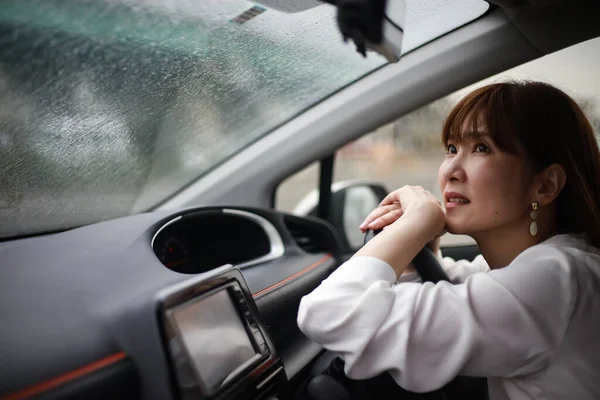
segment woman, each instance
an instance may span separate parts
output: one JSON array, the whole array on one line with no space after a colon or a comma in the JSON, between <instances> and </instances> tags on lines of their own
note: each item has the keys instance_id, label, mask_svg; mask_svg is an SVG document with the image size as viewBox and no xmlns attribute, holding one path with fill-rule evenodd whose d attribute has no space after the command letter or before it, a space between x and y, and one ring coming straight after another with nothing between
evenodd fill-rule
<instances>
[{"instance_id":1,"label":"woman","mask_svg":"<svg viewBox=\"0 0 600 400\"><path fill-rule=\"evenodd\" d=\"M388 371L401 387L414 392L427 392L440 388L458 375L487 377L490 399L600 399L600 156L591 126L576 103L560 90L541 82L494 83L470 93L453 108L444 124L442 136L448 152L437 177L445 200L443 208L433 196L420 187L405 187L388 195L360 226L360 230L386 228L301 301L298 317L299 328L307 335L344 358L347 376L361 380ZM406 267L423 246L445 231L472 236L483 254L473 262L443 263L453 283L418 283Z\"/></svg>"}]
</instances>

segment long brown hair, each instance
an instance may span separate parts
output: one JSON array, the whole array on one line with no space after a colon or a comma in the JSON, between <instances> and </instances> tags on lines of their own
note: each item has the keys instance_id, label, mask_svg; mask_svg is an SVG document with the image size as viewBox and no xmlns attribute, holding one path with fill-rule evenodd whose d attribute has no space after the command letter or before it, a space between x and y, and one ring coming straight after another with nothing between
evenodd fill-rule
<instances>
[{"instance_id":1,"label":"long brown hair","mask_svg":"<svg viewBox=\"0 0 600 400\"><path fill-rule=\"evenodd\" d=\"M456 104L449 114L443 126L442 139L445 145L450 140L459 142L466 124L472 124L472 130L477 132L477 127L483 125L496 144L501 150L514 154L524 154L534 171L538 172L552 164L559 164L564 168L567 178L566 183L556 200L556 213L557 233L583 233L591 245L600 248L600 154L592 126L577 103L564 92L546 83L527 81L513 82L491 84L473 91Z\"/></svg>"}]
</instances>

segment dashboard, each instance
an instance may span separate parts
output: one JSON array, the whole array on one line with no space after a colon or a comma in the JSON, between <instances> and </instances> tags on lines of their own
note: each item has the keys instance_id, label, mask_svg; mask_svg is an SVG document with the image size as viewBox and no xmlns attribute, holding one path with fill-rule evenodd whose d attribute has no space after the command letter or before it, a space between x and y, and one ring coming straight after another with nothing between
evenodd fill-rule
<instances>
[{"instance_id":1,"label":"dashboard","mask_svg":"<svg viewBox=\"0 0 600 400\"><path fill-rule=\"evenodd\" d=\"M4 324L0 334L0 398L13 400L40 396L44 398L110 398L183 399L284 398L282 388L298 379L322 349L299 333L296 324L296 313L301 297L312 290L340 264L340 242L331 226L317 219L299 217L267 210L231 207L208 207L169 212L153 212L108 221L54 234L0 243L0 316Z\"/></svg>"},{"instance_id":2,"label":"dashboard","mask_svg":"<svg viewBox=\"0 0 600 400\"><path fill-rule=\"evenodd\" d=\"M155 253L159 259L166 267L178 272L195 274L208 271L225 264L234 264L239 267L249 266L279 258L284 255L284 245L280 234L271 222L259 215L250 212L234 209L212 210L198 211L182 216L178 216L161 227L153 239L152 244Z\"/></svg>"}]
</instances>

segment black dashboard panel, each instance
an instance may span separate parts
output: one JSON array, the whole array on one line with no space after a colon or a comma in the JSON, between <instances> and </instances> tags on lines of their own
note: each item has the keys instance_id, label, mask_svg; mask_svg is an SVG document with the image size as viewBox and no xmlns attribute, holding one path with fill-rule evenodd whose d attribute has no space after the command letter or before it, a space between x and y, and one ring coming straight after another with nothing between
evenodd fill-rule
<instances>
[{"instance_id":1,"label":"black dashboard panel","mask_svg":"<svg viewBox=\"0 0 600 400\"><path fill-rule=\"evenodd\" d=\"M109 367L56 386L43 394L56 398L64 398L61 394L88 393L91 386L106 387L127 380L131 391L147 399L173 399L171 377L156 315L157 294L165 288L198 277L165 268L150 244L158 231L170 221L200 212L222 212L223 208L212 207L171 212L146 213L87 226L61 233L0 243L0 317L2 324L0 335L0 397L41 387L60 378L118 356L118 360ZM283 256L256 263L258 254L247 253L255 262L242 266L247 260L239 259L240 268L275 341L278 352L285 353L286 349L277 346L294 346L291 340L285 341L282 333L292 329L299 298L316 285L340 263L337 254L337 239L329 225L316 220L288 216L267 210L238 208L234 210L253 214L269 222L281 239L284 250ZM243 236L233 234L220 236L228 249L244 248ZM302 221L302 232L291 232L288 228L290 222ZM313 241L307 246L306 238Z\"/></svg>"},{"instance_id":2,"label":"black dashboard panel","mask_svg":"<svg viewBox=\"0 0 600 400\"><path fill-rule=\"evenodd\" d=\"M276 241L279 249L277 256L283 255L283 247L280 236L271 239L262 225L271 224L267 220L252 213L247 213L236 210L211 210L188 214L182 217L177 217L159 230L152 243L155 254L166 267L178 272L194 274L208 271L225 264L240 264L267 256Z\"/></svg>"}]
</instances>

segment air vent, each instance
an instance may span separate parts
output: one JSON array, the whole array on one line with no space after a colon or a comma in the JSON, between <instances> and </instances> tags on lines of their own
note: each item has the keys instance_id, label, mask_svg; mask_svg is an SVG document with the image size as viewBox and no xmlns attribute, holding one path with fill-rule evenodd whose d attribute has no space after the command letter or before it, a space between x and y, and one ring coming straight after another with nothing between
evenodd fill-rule
<instances>
[{"instance_id":1,"label":"air vent","mask_svg":"<svg viewBox=\"0 0 600 400\"><path fill-rule=\"evenodd\" d=\"M331 252L336 246L336 242L333 234L327 225L314 221L302 218L291 216L285 216L284 221L289 232L298 247L309 253Z\"/></svg>"}]
</instances>

